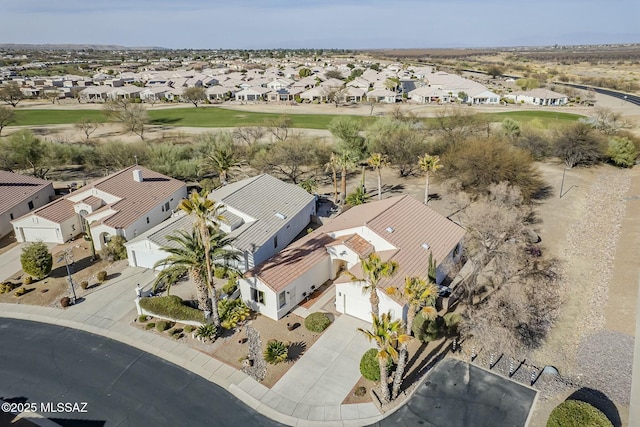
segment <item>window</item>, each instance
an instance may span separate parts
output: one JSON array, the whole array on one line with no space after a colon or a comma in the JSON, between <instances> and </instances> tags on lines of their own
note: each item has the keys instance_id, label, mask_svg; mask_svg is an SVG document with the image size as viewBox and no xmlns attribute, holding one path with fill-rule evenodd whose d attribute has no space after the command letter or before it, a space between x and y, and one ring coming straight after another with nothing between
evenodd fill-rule
<instances>
[{"instance_id":1,"label":"window","mask_svg":"<svg viewBox=\"0 0 640 427\"><path fill-rule=\"evenodd\" d=\"M286 304L286 296L285 292L283 292L279 294L279 308L283 308Z\"/></svg>"},{"instance_id":2,"label":"window","mask_svg":"<svg viewBox=\"0 0 640 427\"><path fill-rule=\"evenodd\" d=\"M34 205L33 201L29 201L28 204L29 211L30 209L31 211L34 207Z\"/></svg>"},{"instance_id":3,"label":"window","mask_svg":"<svg viewBox=\"0 0 640 427\"><path fill-rule=\"evenodd\" d=\"M10 213L10 220L13 220L14 218L14 217L13 213Z\"/></svg>"},{"instance_id":4,"label":"window","mask_svg":"<svg viewBox=\"0 0 640 427\"><path fill-rule=\"evenodd\" d=\"M274 238L274 248L277 248L278 244L277 237L276 235Z\"/></svg>"},{"instance_id":5,"label":"window","mask_svg":"<svg viewBox=\"0 0 640 427\"><path fill-rule=\"evenodd\" d=\"M170 209L170 203L168 202L166 202L164 206L164 210L163 208L164 211L169 211Z\"/></svg>"},{"instance_id":6,"label":"window","mask_svg":"<svg viewBox=\"0 0 640 427\"><path fill-rule=\"evenodd\" d=\"M257 302L264 305L265 304L264 293L264 292L259 290L255 288L251 288L251 297L252 301Z\"/></svg>"},{"instance_id":7,"label":"window","mask_svg":"<svg viewBox=\"0 0 640 427\"><path fill-rule=\"evenodd\" d=\"M149 224L150 222L149 217L146 217L146 223Z\"/></svg>"}]
</instances>

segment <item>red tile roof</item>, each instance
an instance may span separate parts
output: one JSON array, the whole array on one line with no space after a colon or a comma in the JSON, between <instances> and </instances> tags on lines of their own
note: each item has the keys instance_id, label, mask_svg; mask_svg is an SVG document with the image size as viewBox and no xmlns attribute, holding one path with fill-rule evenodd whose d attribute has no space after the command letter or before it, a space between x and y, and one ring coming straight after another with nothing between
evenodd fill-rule
<instances>
[{"instance_id":1,"label":"red tile roof","mask_svg":"<svg viewBox=\"0 0 640 427\"><path fill-rule=\"evenodd\" d=\"M37 178L5 171L0 171L0 213L6 212L23 201L32 197L35 193L52 184L51 182Z\"/></svg>"}]
</instances>

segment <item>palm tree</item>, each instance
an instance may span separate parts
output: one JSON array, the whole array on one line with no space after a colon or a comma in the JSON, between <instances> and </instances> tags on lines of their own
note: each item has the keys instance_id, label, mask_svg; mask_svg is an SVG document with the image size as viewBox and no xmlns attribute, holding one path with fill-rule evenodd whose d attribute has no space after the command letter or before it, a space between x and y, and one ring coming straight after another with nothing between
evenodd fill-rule
<instances>
[{"instance_id":1,"label":"palm tree","mask_svg":"<svg viewBox=\"0 0 640 427\"><path fill-rule=\"evenodd\" d=\"M390 399L388 381L388 365L391 360L398 361L398 353L396 348L399 342L401 345L411 339L408 335L401 334L402 326L402 322L399 320L392 321L390 313L385 313L380 317L372 314L372 325L371 330L367 330L360 328L357 329L364 334L370 341L374 341L378 350L377 356L380 369L380 398L383 403L388 403Z\"/></svg>"},{"instance_id":2,"label":"palm tree","mask_svg":"<svg viewBox=\"0 0 640 427\"><path fill-rule=\"evenodd\" d=\"M341 202L344 206L346 199L346 177L348 170L353 168L356 166L358 158L352 151L345 150L338 156L336 161L338 166L341 171Z\"/></svg>"},{"instance_id":3,"label":"palm tree","mask_svg":"<svg viewBox=\"0 0 640 427\"><path fill-rule=\"evenodd\" d=\"M437 287L433 283L418 277L406 277L403 290L391 287L387 289L387 293L392 294L400 294L406 299L408 304L407 321L405 325L405 334L410 337L412 333L412 327L416 314L420 311L426 316L432 317L436 315L436 311L434 307L438 291ZM406 343L401 345L397 363L397 368L394 377L392 389L392 400L397 397L404 374L406 366L406 360L408 351Z\"/></svg>"},{"instance_id":4,"label":"palm tree","mask_svg":"<svg viewBox=\"0 0 640 427\"><path fill-rule=\"evenodd\" d=\"M217 231L209 227L209 253L207 254L198 230L194 229L189 232L181 230L172 235L168 235L167 239L173 243L161 248L169 254L166 258L157 262L154 267L165 267L154 281L154 291L164 281L169 290L173 280L164 280L175 276L184 270L188 271L191 278L196 288L199 309L204 312L214 313L217 317L217 298L209 298L210 288L207 283L207 275L204 267L208 259L215 265L226 265L231 261L239 259L239 251L228 249L233 239L227 237L224 232Z\"/></svg>"},{"instance_id":5,"label":"palm tree","mask_svg":"<svg viewBox=\"0 0 640 427\"><path fill-rule=\"evenodd\" d=\"M398 268L397 262L391 260L383 262L378 254L374 252L365 258L360 258L361 266L364 277L362 278L358 278L350 273L351 277L353 281L364 281L365 283L362 289L363 294L369 293L370 297L370 301L372 309L372 313L375 317L379 317L379 297L377 291L378 284L383 277L390 277L395 273Z\"/></svg>"},{"instance_id":6,"label":"palm tree","mask_svg":"<svg viewBox=\"0 0 640 427\"><path fill-rule=\"evenodd\" d=\"M389 164L387 156L380 153L373 153L367 160L367 162L373 169L377 171L378 183L378 200L382 200L381 185L381 169Z\"/></svg>"},{"instance_id":7,"label":"palm tree","mask_svg":"<svg viewBox=\"0 0 640 427\"><path fill-rule=\"evenodd\" d=\"M417 158L419 159L418 164L421 170L426 173L426 180L425 191L424 204L428 204L429 187L429 183L430 173L433 172L434 173L442 167L439 156L432 156L426 153L424 156Z\"/></svg>"},{"instance_id":8,"label":"palm tree","mask_svg":"<svg viewBox=\"0 0 640 427\"><path fill-rule=\"evenodd\" d=\"M236 153L230 144L224 144L217 147L208 155L202 160L202 168L206 170L212 169L219 174L220 181L223 185L227 183L231 171L236 170L242 166L244 162L236 156Z\"/></svg>"},{"instance_id":9,"label":"palm tree","mask_svg":"<svg viewBox=\"0 0 640 427\"><path fill-rule=\"evenodd\" d=\"M338 196L337 173L337 167L338 165L337 156L335 153L331 153L330 159L325 165L325 171L331 171L334 185L334 203L338 203Z\"/></svg>"},{"instance_id":10,"label":"palm tree","mask_svg":"<svg viewBox=\"0 0 640 427\"><path fill-rule=\"evenodd\" d=\"M206 275L206 283L211 295L213 311L210 311L213 317L213 322L216 327L220 328L220 321L217 309L217 297L215 293L210 255L211 249L209 246L211 239L209 222L213 222L215 231L218 232L219 221L226 221L221 212L225 207L207 198L207 193L200 194L194 191L190 194L188 199L184 199L179 203L178 207L190 215L195 215L194 228L197 232L204 248Z\"/></svg>"}]
</instances>

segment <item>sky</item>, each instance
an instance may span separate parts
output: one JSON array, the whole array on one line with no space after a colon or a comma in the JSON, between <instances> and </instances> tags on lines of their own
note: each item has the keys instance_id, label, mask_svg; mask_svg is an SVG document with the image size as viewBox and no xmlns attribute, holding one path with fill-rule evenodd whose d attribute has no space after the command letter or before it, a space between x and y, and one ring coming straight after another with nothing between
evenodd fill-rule
<instances>
[{"instance_id":1,"label":"sky","mask_svg":"<svg viewBox=\"0 0 640 427\"><path fill-rule=\"evenodd\" d=\"M204 49L336 48L353 49L396 48L496 47L531 45L640 43L640 0L634 0L295 0L59 0L55 1L29 0L0 0L0 43L57 44L99 44Z\"/></svg>"}]
</instances>

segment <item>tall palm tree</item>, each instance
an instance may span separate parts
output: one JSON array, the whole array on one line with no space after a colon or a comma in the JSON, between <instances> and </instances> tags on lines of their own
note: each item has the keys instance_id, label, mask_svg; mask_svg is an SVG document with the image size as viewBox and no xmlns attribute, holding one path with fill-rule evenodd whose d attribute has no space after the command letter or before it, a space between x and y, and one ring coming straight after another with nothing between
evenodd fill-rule
<instances>
[{"instance_id":1,"label":"tall palm tree","mask_svg":"<svg viewBox=\"0 0 640 427\"><path fill-rule=\"evenodd\" d=\"M353 281L365 281L362 290L363 293L369 293L372 313L375 317L379 317L379 297L377 291L378 285L381 279L385 277L390 277L395 273L398 268L397 262L393 261L383 261L378 254L374 252L365 258L360 258L361 266L364 278L359 278L349 273Z\"/></svg>"},{"instance_id":2,"label":"tall palm tree","mask_svg":"<svg viewBox=\"0 0 640 427\"><path fill-rule=\"evenodd\" d=\"M398 343L403 344L412 338L402 333L402 322L399 320L392 321L390 313L385 313L380 317L372 315L372 325L371 330L367 330L360 328L357 329L364 334L370 341L374 341L378 350L377 357L380 369L380 398L383 403L388 403L390 399L388 380L388 365L391 360L398 361L398 353L396 348Z\"/></svg>"},{"instance_id":3,"label":"tall palm tree","mask_svg":"<svg viewBox=\"0 0 640 427\"><path fill-rule=\"evenodd\" d=\"M438 291L437 287L433 283L418 277L405 277L405 283L402 290L391 287L386 290L390 294L400 294L407 300L408 310L404 333L409 337L412 333L412 327L416 314L420 312L429 317L435 316L437 312L434 307ZM406 366L406 362L408 350L406 342L401 344L398 358L396 371L394 377L392 389L392 399L396 398L399 392Z\"/></svg>"},{"instance_id":4,"label":"tall palm tree","mask_svg":"<svg viewBox=\"0 0 640 427\"><path fill-rule=\"evenodd\" d=\"M429 187L429 183L430 173L434 173L442 167L439 156L433 156L426 154L423 156L418 158L418 164L421 170L426 173L426 178L425 191L424 204L428 204Z\"/></svg>"},{"instance_id":5,"label":"tall palm tree","mask_svg":"<svg viewBox=\"0 0 640 427\"><path fill-rule=\"evenodd\" d=\"M239 259L239 252L229 248L233 239L227 237L224 232L217 231L210 227L209 232L209 253L207 254L198 230L194 229L189 232L181 230L172 235L168 235L167 239L173 243L161 248L169 254L166 258L157 262L154 267L165 267L154 281L154 290L163 282L166 282L169 291L172 280L166 280L174 277L182 271L187 270L196 288L199 309L203 311L217 314L217 299L209 297L210 289L207 283L207 276L205 266L207 257L214 265L227 265L231 261Z\"/></svg>"},{"instance_id":6,"label":"tall palm tree","mask_svg":"<svg viewBox=\"0 0 640 427\"><path fill-rule=\"evenodd\" d=\"M217 233L220 221L226 221L221 212L225 207L208 198L206 192L201 195L195 191L190 194L188 199L184 199L179 203L178 207L188 214L195 216L194 227L204 248L206 276L206 283L211 295L213 310L210 312L213 318L213 322L215 326L220 327L220 322L217 307L217 297L215 293L215 286L213 282L213 276L210 255L211 229L209 223L212 222Z\"/></svg>"},{"instance_id":7,"label":"tall palm tree","mask_svg":"<svg viewBox=\"0 0 640 427\"><path fill-rule=\"evenodd\" d=\"M357 155L350 151L344 150L337 158L337 165L341 172L341 202L344 206L346 199L346 178L348 171L356 166L358 159Z\"/></svg>"},{"instance_id":8,"label":"tall palm tree","mask_svg":"<svg viewBox=\"0 0 640 427\"><path fill-rule=\"evenodd\" d=\"M338 162L337 160L338 156L332 152L329 160L325 165L325 171L331 171L334 185L334 203L338 203L338 195L337 172Z\"/></svg>"},{"instance_id":9,"label":"tall palm tree","mask_svg":"<svg viewBox=\"0 0 640 427\"><path fill-rule=\"evenodd\" d=\"M373 169L377 171L378 185L378 199L380 200L382 199L381 186L381 169L385 167L389 164L387 156L380 153L373 153L367 160L367 162Z\"/></svg>"},{"instance_id":10,"label":"tall palm tree","mask_svg":"<svg viewBox=\"0 0 640 427\"><path fill-rule=\"evenodd\" d=\"M201 167L206 170L211 169L218 173L221 184L226 184L231 172L240 168L245 163L240 159L238 158L233 148L230 144L224 144L214 148L212 152L203 159Z\"/></svg>"}]
</instances>

